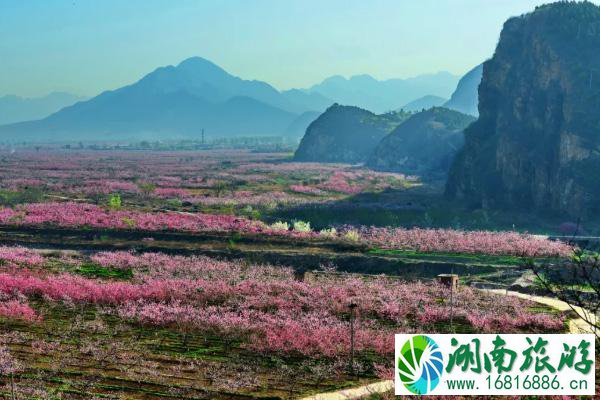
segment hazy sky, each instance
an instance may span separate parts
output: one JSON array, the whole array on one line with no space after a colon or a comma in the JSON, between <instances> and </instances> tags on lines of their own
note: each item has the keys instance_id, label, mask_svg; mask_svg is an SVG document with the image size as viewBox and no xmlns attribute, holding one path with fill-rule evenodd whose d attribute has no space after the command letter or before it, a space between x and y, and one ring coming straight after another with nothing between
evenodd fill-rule
<instances>
[{"instance_id":1,"label":"hazy sky","mask_svg":"<svg viewBox=\"0 0 600 400\"><path fill-rule=\"evenodd\" d=\"M309 86L336 73L345 76L367 73L379 78L404 77L444 70L460 75L492 55L502 24L508 17L532 10L537 5L549 1L523 0L199 0L194 1L160 0L0 0L0 94L35 96L57 90L86 95L92 95L130 83L159 66L177 63L191 56L201 56L211 60L233 74L248 79L265 80L280 89Z\"/></svg>"}]
</instances>

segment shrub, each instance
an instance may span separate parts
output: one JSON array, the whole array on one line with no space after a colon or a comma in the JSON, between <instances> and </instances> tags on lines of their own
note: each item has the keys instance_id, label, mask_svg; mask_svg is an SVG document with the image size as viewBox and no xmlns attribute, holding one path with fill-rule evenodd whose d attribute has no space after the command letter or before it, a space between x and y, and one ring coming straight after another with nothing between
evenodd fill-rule
<instances>
[{"instance_id":1,"label":"shrub","mask_svg":"<svg viewBox=\"0 0 600 400\"><path fill-rule=\"evenodd\" d=\"M127 226L130 228L134 228L136 224L134 220L128 217L123 217L122 222Z\"/></svg>"},{"instance_id":2,"label":"shrub","mask_svg":"<svg viewBox=\"0 0 600 400\"><path fill-rule=\"evenodd\" d=\"M311 232L311 229L310 222L307 222L298 220L293 222L293 230L297 232Z\"/></svg>"},{"instance_id":3,"label":"shrub","mask_svg":"<svg viewBox=\"0 0 600 400\"><path fill-rule=\"evenodd\" d=\"M347 240L354 242L358 242L360 239L360 235L358 231L354 230L349 230L344 234L344 238Z\"/></svg>"},{"instance_id":4,"label":"shrub","mask_svg":"<svg viewBox=\"0 0 600 400\"><path fill-rule=\"evenodd\" d=\"M171 208L178 209L182 207L183 203L180 199L179 199L173 198L175 199L168 199L166 202L166 203L170 209Z\"/></svg>"},{"instance_id":5,"label":"shrub","mask_svg":"<svg viewBox=\"0 0 600 400\"><path fill-rule=\"evenodd\" d=\"M328 229L324 229L319 232L319 235L323 237L329 238L333 238L337 236L337 230L334 228L330 228Z\"/></svg>"},{"instance_id":6,"label":"shrub","mask_svg":"<svg viewBox=\"0 0 600 400\"><path fill-rule=\"evenodd\" d=\"M271 228L276 231L288 231L289 229L289 224L286 222L281 221L277 221L271 225Z\"/></svg>"},{"instance_id":7,"label":"shrub","mask_svg":"<svg viewBox=\"0 0 600 400\"><path fill-rule=\"evenodd\" d=\"M147 196L154 192L156 188L156 185L152 183L149 183L145 182L143 183L139 183L138 186L142 193Z\"/></svg>"},{"instance_id":8,"label":"shrub","mask_svg":"<svg viewBox=\"0 0 600 400\"><path fill-rule=\"evenodd\" d=\"M119 194L114 194L110 196L109 201L109 207L113 209L117 209L121 208L122 202L121 198Z\"/></svg>"}]
</instances>

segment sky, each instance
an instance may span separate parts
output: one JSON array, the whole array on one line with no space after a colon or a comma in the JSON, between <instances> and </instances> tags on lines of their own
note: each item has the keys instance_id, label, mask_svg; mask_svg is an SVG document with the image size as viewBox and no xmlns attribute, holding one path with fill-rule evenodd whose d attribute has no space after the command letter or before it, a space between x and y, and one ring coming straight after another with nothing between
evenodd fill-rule
<instances>
[{"instance_id":1,"label":"sky","mask_svg":"<svg viewBox=\"0 0 600 400\"><path fill-rule=\"evenodd\" d=\"M159 66L176 64L189 57L200 56L209 59L234 75L247 79L264 80L279 89L310 86L332 75L350 76L367 73L378 79L403 78L446 70L459 76L492 55L503 23L507 18L527 12L548 1L528 0L181 0L0 0L0 95L13 94L29 97L43 95L53 91L65 91L80 95L91 96L132 83Z\"/></svg>"}]
</instances>

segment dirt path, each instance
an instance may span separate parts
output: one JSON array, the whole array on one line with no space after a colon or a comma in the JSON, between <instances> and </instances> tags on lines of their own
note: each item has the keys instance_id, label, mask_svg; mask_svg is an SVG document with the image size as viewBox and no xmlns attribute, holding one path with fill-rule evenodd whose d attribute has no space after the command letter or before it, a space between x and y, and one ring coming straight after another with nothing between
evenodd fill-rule
<instances>
[{"instance_id":1,"label":"dirt path","mask_svg":"<svg viewBox=\"0 0 600 400\"><path fill-rule=\"evenodd\" d=\"M394 382L390 380L383 381L374 383L356 388L342 390L336 392L322 393L307 397L302 398L301 400L342 400L357 399L376 393L391 392L394 388Z\"/></svg>"},{"instance_id":2,"label":"dirt path","mask_svg":"<svg viewBox=\"0 0 600 400\"><path fill-rule=\"evenodd\" d=\"M299 400L344 400L359 399L375 393L382 393L392 391L395 383L391 380L387 380L367 385L361 387L334 392L323 393L303 398ZM529 295L527 294L499 289L479 289L483 291L500 295L505 295L517 297L548 306L560 311L572 311L571 307L566 302L550 297ZM594 333L589 324L581 318L576 318L569 321L569 333ZM579 307L574 307L578 314L594 316L590 312Z\"/></svg>"}]
</instances>

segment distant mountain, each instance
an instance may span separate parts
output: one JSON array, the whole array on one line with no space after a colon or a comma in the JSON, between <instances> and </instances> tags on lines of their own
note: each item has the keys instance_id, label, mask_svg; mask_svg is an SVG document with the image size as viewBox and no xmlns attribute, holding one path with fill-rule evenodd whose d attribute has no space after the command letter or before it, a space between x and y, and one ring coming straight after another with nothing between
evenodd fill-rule
<instances>
[{"instance_id":1,"label":"distant mountain","mask_svg":"<svg viewBox=\"0 0 600 400\"><path fill-rule=\"evenodd\" d=\"M404 111L414 112L418 112L424 110L431 109L429 108L440 106L446 102L448 99L437 96L427 95L410 102L401 107Z\"/></svg>"},{"instance_id":2,"label":"distant mountain","mask_svg":"<svg viewBox=\"0 0 600 400\"><path fill-rule=\"evenodd\" d=\"M205 59L198 57L193 57L183 61L177 66L162 67L147 75L136 84L139 88L149 92L168 93L183 91L197 97L213 103L221 103L238 96L248 97L289 112L299 112L306 111L303 107L293 103L269 84L261 81L251 80L245 80L231 75L215 64Z\"/></svg>"},{"instance_id":3,"label":"distant mountain","mask_svg":"<svg viewBox=\"0 0 600 400\"><path fill-rule=\"evenodd\" d=\"M446 72L440 72L435 74L428 74L406 79L391 79L379 81L369 75L358 75L347 79L341 76L333 76L316 85L304 90L308 93L317 93L340 104L348 104L380 113L398 109L410 101L428 95L433 95L448 98L456 87L459 77Z\"/></svg>"},{"instance_id":4,"label":"distant mountain","mask_svg":"<svg viewBox=\"0 0 600 400\"><path fill-rule=\"evenodd\" d=\"M445 176L456 153L464 144L463 130L474 121L474 117L441 107L436 107L414 114L381 140L368 159L367 166L377 170L400 172L408 174L414 174L429 177L438 177Z\"/></svg>"},{"instance_id":5,"label":"distant mountain","mask_svg":"<svg viewBox=\"0 0 600 400\"><path fill-rule=\"evenodd\" d=\"M364 162L379 141L410 115L402 112L395 112L379 115L357 107L334 104L309 125L293 159L301 161L357 163Z\"/></svg>"},{"instance_id":6,"label":"distant mountain","mask_svg":"<svg viewBox=\"0 0 600 400\"><path fill-rule=\"evenodd\" d=\"M109 92L87 102L66 108L42 120L19 123L0 127L0 138L34 141L87 140L110 140L199 138L201 130L205 129L207 137L282 135L297 116L248 97L234 97L223 103L211 103L182 91L164 94L150 94L128 90L124 92Z\"/></svg>"},{"instance_id":7,"label":"distant mountain","mask_svg":"<svg viewBox=\"0 0 600 400\"><path fill-rule=\"evenodd\" d=\"M32 98L26 98L13 95L8 95L0 97L0 125L8 124L17 122L33 120L44 118L57 111L65 107L85 99L86 98L63 92L54 92L42 97Z\"/></svg>"},{"instance_id":8,"label":"distant mountain","mask_svg":"<svg viewBox=\"0 0 600 400\"><path fill-rule=\"evenodd\" d=\"M478 88L482 79L483 69L483 64L480 64L465 74L460 80L456 88L449 101L444 104L444 107L452 109L469 115L478 116Z\"/></svg>"},{"instance_id":9,"label":"distant mountain","mask_svg":"<svg viewBox=\"0 0 600 400\"><path fill-rule=\"evenodd\" d=\"M286 136L300 138L305 134L306 130L311 123L318 118L321 113L313 111L308 111L303 113L299 116L290 124L286 130Z\"/></svg>"},{"instance_id":10,"label":"distant mountain","mask_svg":"<svg viewBox=\"0 0 600 400\"><path fill-rule=\"evenodd\" d=\"M316 92L312 93L308 93L304 91L297 89L290 89L292 90L283 91L281 94L289 101L297 106L306 110L310 110L322 112L324 111L336 101L331 100Z\"/></svg>"},{"instance_id":11,"label":"distant mountain","mask_svg":"<svg viewBox=\"0 0 600 400\"><path fill-rule=\"evenodd\" d=\"M289 127L303 112L310 111L305 104L296 103L293 94L283 95L265 82L244 80L229 74L221 68L207 60L196 57L185 60L177 66L161 67L131 85L103 93L87 101L77 103L41 120L19 123L0 127L0 140L85 140L157 138L195 138L204 127L208 137L264 135L281 135L286 133ZM321 98L314 96L304 96L306 101Z\"/></svg>"}]
</instances>

